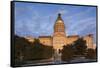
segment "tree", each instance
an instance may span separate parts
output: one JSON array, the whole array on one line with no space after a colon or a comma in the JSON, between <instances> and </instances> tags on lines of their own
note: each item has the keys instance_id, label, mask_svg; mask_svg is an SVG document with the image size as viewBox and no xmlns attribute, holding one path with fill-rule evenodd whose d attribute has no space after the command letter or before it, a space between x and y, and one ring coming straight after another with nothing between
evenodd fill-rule
<instances>
[{"instance_id":1,"label":"tree","mask_svg":"<svg viewBox=\"0 0 100 68\"><path fill-rule=\"evenodd\" d=\"M45 59L51 58L53 54L53 50L54 51L52 46L49 46L41 44L38 39L35 39L34 44L33 42L33 46L32 55L34 60Z\"/></svg>"},{"instance_id":2,"label":"tree","mask_svg":"<svg viewBox=\"0 0 100 68\"><path fill-rule=\"evenodd\" d=\"M32 44L25 39L25 38L17 36L14 36L14 46L13 51L14 49L14 55L13 53L14 57L13 61L14 60L13 62L16 67L16 65L20 65L24 64L24 63L28 57L25 55L28 55L29 54L30 56L29 52L31 48L30 45Z\"/></svg>"},{"instance_id":3,"label":"tree","mask_svg":"<svg viewBox=\"0 0 100 68\"><path fill-rule=\"evenodd\" d=\"M21 60L23 60L21 62L25 61L23 62L27 61L31 61L45 59L51 58L53 54L53 50L54 51L52 46L50 46L44 45L40 43L39 39L35 39L33 43L30 42L26 39L22 37L16 36L15 37L15 50L14 48L15 52L14 50L15 54L15 60L17 60L19 64L20 59Z\"/></svg>"},{"instance_id":4,"label":"tree","mask_svg":"<svg viewBox=\"0 0 100 68\"><path fill-rule=\"evenodd\" d=\"M67 45L65 46L64 46L62 50L62 54L61 59L64 61L70 62L73 58L74 52L72 48L72 45Z\"/></svg>"},{"instance_id":5,"label":"tree","mask_svg":"<svg viewBox=\"0 0 100 68\"><path fill-rule=\"evenodd\" d=\"M89 59L96 59L96 51L93 49L87 49L87 51L86 58Z\"/></svg>"},{"instance_id":6,"label":"tree","mask_svg":"<svg viewBox=\"0 0 100 68\"><path fill-rule=\"evenodd\" d=\"M79 38L79 39L75 41L73 45L75 52L76 55L84 55L86 51L87 45L86 47L86 42L83 38Z\"/></svg>"}]
</instances>

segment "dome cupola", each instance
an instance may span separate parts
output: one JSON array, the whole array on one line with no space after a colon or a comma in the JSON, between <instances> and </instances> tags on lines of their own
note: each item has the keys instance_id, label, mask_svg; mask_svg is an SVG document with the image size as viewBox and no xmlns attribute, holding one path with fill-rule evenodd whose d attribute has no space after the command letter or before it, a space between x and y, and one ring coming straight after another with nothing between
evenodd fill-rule
<instances>
[{"instance_id":1,"label":"dome cupola","mask_svg":"<svg viewBox=\"0 0 100 68\"><path fill-rule=\"evenodd\" d=\"M56 21L54 27L54 32L65 32L65 28L64 23L61 17L61 14L59 13Z\"/></svg>"}]
</instances>

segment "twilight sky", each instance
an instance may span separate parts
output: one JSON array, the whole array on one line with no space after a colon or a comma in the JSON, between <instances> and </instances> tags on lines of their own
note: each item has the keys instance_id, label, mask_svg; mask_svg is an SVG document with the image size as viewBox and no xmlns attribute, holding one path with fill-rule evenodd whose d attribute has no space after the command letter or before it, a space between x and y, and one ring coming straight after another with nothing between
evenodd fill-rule
<instances>
[{"instance_id":1,"label":"twilight sky","mask_svg":"<svg viewBox=\"0 0 100 68\"><path fill-rule=\"evenodd\" d=\"M64 23L66 27L66 35L77 35L84 36L89 34L93 34L95 39L93 40L96 41L96 7L84 6L79 6L65 5L49 4L32 3L20 2L15 2L15 34L21 36L30 36L37 37L41 35L52 35L53 33L53 27L57 17L58 13L61 13L62 14L62 18L64 21Z\"/></svg>"}]
</instances>

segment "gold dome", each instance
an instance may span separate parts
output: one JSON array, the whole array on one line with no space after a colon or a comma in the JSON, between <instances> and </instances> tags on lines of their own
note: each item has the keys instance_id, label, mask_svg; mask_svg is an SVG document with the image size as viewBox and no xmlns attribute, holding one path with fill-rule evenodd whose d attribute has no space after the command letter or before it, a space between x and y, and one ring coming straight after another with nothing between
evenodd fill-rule
<instances>
[{"instance_id":1,"label":"gold dome","mask_svg":"<svg viewBox=\"0 0 100 68\"><path fill-rule=\"evenodd\" d=\"M54 27L54 32L65 32L65 28L64 23L61 17L61 14L59 13L55 24Z\"/></svg>"}]
</instances>

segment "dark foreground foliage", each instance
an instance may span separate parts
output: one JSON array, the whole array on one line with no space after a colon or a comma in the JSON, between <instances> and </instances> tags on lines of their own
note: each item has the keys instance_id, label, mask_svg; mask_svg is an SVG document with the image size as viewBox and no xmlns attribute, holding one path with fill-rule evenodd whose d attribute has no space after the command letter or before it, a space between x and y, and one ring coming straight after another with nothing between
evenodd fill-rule
<instances>
[{"instance_id":1,"label":"dark foreground foliage","mask_svg":"<svg viewBox=\"0 0 100 68\"><path fill-rule=\"evenodd\" d=\"M69 62L75 58L84 57L86 59L96 59L97 57L97 53L96 55L97 52L96 51L98 50L94 49L88 49L86 45L86 41L82 38L80 38L73 43L74 44L65 45L62 50L62 56L61 57L62 61L66 61Z\"/></svg>"},{"instance_id":2,"label":"dark foreground foliage","mask_svg":"<svg viewBox=\"0 0 100 68\"><path fill-rule=\"evenodd\" d=\"M62 52L62 58L61 56L62 61L66 61L71 62L69 61L73 59L74 52L71 46L69 45L65 46L64 45Z\"/></svg>"},{"instance_id":3,"label":"dark foreground foliage","mask_svg":"<svg viewBox=\"0 0 100 68\"><path fill-rule=\"evenodd\" d=\"M86 58L89 59L96 59L97 58L96 51L97 50L91 49L87 49L87 51Z\"/></svg>"},{"instance_id":4,"label":"dark foreground foliage","mask_svg":"<svg viewBox=\"0 0 100 68\"><path fill-rule=\"evenodd\" d=\"M15 50L14 48L15 52L15 55L14 53L15 59L15 63L23 62L28 61L30 61L39 60L52 58L53 52L54 51L52 46L47 46L40 43L38 39L35 39L34 43L32 43L28 42L25 38L21 37L15 36Z\"/></svg>"}]
</instances>

